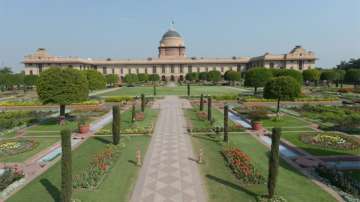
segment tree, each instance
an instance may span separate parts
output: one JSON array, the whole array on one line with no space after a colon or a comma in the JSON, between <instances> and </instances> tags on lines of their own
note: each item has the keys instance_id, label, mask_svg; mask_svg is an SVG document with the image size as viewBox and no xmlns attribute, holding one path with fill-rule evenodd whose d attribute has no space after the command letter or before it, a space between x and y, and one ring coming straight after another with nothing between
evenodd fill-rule
<instances>
[{"instance_id":1,"label":"tree","mask_svg":"<svg viewBox=\"0 0 360 202\"><path fill-rule=\"evenodd\" d=\"M279 149L281 132L281 128L274 128L272 129L272 133L271 140L272 138L270 157L269 161L269 165L268 184L267 182L268 190L268 197L272 199L275 193L276 184L278 172L279 162Z\"/></svg>"},{"instance_id":2,"label":"tree","mask_svg":"<svg viewBox=\"0 0 360 202\"><path fill-rule=\"evenodd\" d=\"M270 70L263 68L253 68L246 72L245 77L245 86L255 87L254 88L254 94L258 93L257 92L257 88L260 87L264 87L267 82L272 78L272 74Z\"/></svg>"},{"instance_id":3,"label":"tree","mask_svg":"<svg viewBox=\"0 0 360 202\"><path fill-rule=\"evenodd\" d=\"M190 94L190 89L191 91L190 86L190 84L188 82L187 87L187 95L189 98Z\"/></svg>"},{"instance_id":4,"label":"tree","mask_svg":"<svg viewBox=\"0 0 360 202\"><path fill-rule=\"evenodd\" d=\"M149 75L148 81L149 80L150 81L156 82L154 81L159 81L160 80L160 76L157 74L153 74Z\"/></svg>"},{"instance_id":5,"label":"tree","mask_svg":"<svg viewBox=\"0 0 360 202\"><path fill-rule=\"evenodd\" d=\"M277 77L284 76L289 76L293 78L301 85L303 84L303 76L301 72L296 70L290 69L279 69L275 71L273 71L273 76Z\"/></svg>"},{"instance_id":6,"label":"tree","mask_svg":"<svg viewBox=\"0 0 360 202\"><path fill-rule=\"evenodd\" d=\"M303 71L303 78L305 81L314 82L316 86L320 78L321 72L319 70L315 69L308 69Z\"/></svg>"},{"instance_id":7,"label":"tree","mask_svg":"<svg viewBox=\"0 0 360 202\"><path fill-rule=\"evenodd\" d=\"M210 121L211 123L212 119L212 97L210 96L208 96L208 121Z\"/></svg>"},{"instance_id":8,"label":"tree","mask_svg":"<svg viewBox=\"0 0 360 202\"><path fill-rule=\"evenodd\" d=\"M190 73L187 73L185 77L186 80L191 82L199 80L198 79L198 73L194 72Z\"/></svg>"},{"instance_id":9,"label":"tree","mask_svg":"<svg viewBox=\"0 0 360 202\"><path fill-rule=\"evenodd\" d=\"M351 58L348 62L344 61L340 61L342 62L338 65L337 66L338 69L346 70L355 69L360 69L360 58L357 59Z\"/></svg>"},{"instance_id":10,"label":"tree","mask_svg":"<svg viewBox=\"0 0 360 202\"><path fill-rule=\"evenodd\" d=\"M95 70L85 70L84 72L86 76L88 83L88 87L90 91L96 90L103 89L106 87L106 80L104 76L99 72Z\"/></svg>"},{"instance_id":11,"label":"tree","mask_svg":"<svg viewBox=\"0 0 360 202\"><path fill-rule=\"evenodd\" d=\"M139 82L147 82L149 78L148 74L142 73L138 73L140 74L137 74Z\"/></svg>"},{"instance_id":12,"label":"tree","mask_svg":"<svg viewBox=\"0 0 360 202\"><path fill-rule=\"evenodd\" d=\"M141 94L141 111L144 112L145 110L145 95L143 94Z\"/></svg>"},{"instance_id":13,"label":"tree","mask_svg":"<svg viewBox=\"0 0 360 202\"><path fill-rule=\"evenodd\" d=\"M207 80L212 82L215 83L219 82L221 79L221 74L220 72L216 70L211 70L213 71L209 71L207 76Z\"/></svg>"},{"instance_id":14,"label":"tree","mask_svg":"<svg viewBox=\"0 0 360 202\"><path fill-rule=\"evenodd\" d=\"M135 74L127 74L124 79L125 79L125 82L129 84L130 85L131 85L138 82L138 76Z\"/></svg>"},{"instance_id":15,"label":"tree","mask_svg":"<svg viewBox=\"0 0 360 202\"><path fill-rule=\"evenodd\" d=\"M113 115L112 130L113 144L117 146L120 140L120 115L120 109L119 105L114 105L113 108Z\"/></svg>"},{"instance_id":16,"label":"tree","mask_svg":"<svg viewBox=\"0 0 360 202\"><path fill-rule=\"evenodd\" d=\"M241 73L236 71L228 70L230 71L225 72L224 77L224 79L228 81L234 85L236 81L241 81Z\"/></svg>"},{"instance_id":17,"label":"tree","mask_svg":"<svg viewBox=\"0 0 360 202\"><path fill-rule=\"evenodd\" d=\"M37 81L39 77L40 76L34 75L25 75L24 80L24 85L27 87L31 88L36 85Z\"/></svg>"},{"instance_id":18,"label":"tree","mask_svg":"<svg viewBox=\"0 0 360 202\"><path fill-rule=\"evenodd\" d=\"M71 132L69 129L65 129L61 131L61 147L62 151L61 160L61 201L64 202L71 202L72 192L72 165L71 144Z\"/></svg>"},{"instance_id":19,"label":"tree","mask_svg":"<svg viewBox=\"0 0 360 202\"><path fill-rule=\"evenodd\" d=\"M336 86L337 88L339 86L339 82L340 84L342 89L344 80L346 72L347 71L340 69L334 69L334 72L335 70L337 76L336 77Z\"/></svg>"},{"instance_id":20,"label":"tree","mask_svg":"<svg viewBox=\"0 0 360 202\"><path fill-rule=\"evenodd\" d=\"M157 93L156 92L156 85L157 84L153 83L153 94L155 97Z\"/></svg>"},{"instance_id":21,"label":"tree","mask_svg":"<svg viewBox=\"0 0 360 202\"><path fill-rule=\"evenodd\" d=\"M4 67L0 69L0 74L13 74L13 73L10 67Z\"/></svg>"},{"instance_id":22,"label":"tree","mask_svg":"<svg viewBox=\"0 0 360 202\"><path fill-rule=\"evenodd\" d=\"M203 111L204 106L203 108L204 102L204 98L203 94L201 94L200 99L200 111Z\"/></svg>"},{"instance_id":23,"label":"tree","mask_svg":"<svg viewBox=\"0 0 360 202\"><path fill-rule=\"evenodd\" d=\"M88 82L84 74L78 70L66 68L67 69L55 68L50 68L50 69L43 71L40 75L38 79L37 86L37 92L40 99L42 103L46 104L51 103L60 105L60 116L63 118L65 114L65 106L73 103L85 101L88 97L89 90L88 87Z\"/></svg>"},{"instance_id":24,"label":"tree","mask_svg":"<svg viewBox=\"0 0 360 202\"><path fill-rule=\"evenodd\" d=\"M353 84L355 89L358 86L356 85L360 83L360 69L350 69L346 71L345 77L345 81L346 81Z\"/></svg>"},{"instance_id":25,"label":"tree","mask_svg":"<svg viewBox=\"0 0 360 202\"><path fill-rule=\"evenodd\" d=\"M300 95L301 87L299 83L293 78L288 76L282 76L280 77L276 77L270 80L265 86L263 94L263 97L269 99L277 99L277 113L279 113L280 109L280 100L289 100L297 97Z\"/></svg>"},{"instance_id":26,"label":"tree","mask_svg":"<svg viewBox=\"0 0 360 202\"><path fill-rule=\"evenodd\" d=\"M228 142L228 116L229 106L226 104L224 107L224 142Z\"/></svg>"},{"instance_id":27,"label":"tree","mask_svg":"<svg viewBox=\"0 0 360 202\"><path fill-rule=\"evenodd\" d=\"M136 113L135 109L136 111L135 104L134 102L132 105L132 112L131 116L132 114L131 118L131 122L134 123L135 121L135 115Z\"/></svg>"},{"instance_id":28,"label":"tree","mask_svg":"<svg viewBox=\"0 0 360 202\"><path fill-rule=\"evenodd\" d=\"M325 70L321 72L320 80L325 81L326 81L328 87L330 87L330 83L335 81L336 79L337 81L337 73L333 70Z\"/></svg>"},{"instance_id":29,"label":"tree","mask_svg":"<svg viewBox=\"0 0 360 202\"><path fill-rule=\"evenodd\" d=\"M199 80L204 81L208 80L208 72L200 72L199 75Z\"/></svg>"},{"instance_id":30,"label":"tree","mask_svg":"<svg viewBox=\"0 0 360 202\"><path fill-rule=\"evenodd\" d=\"M119 79L118 75L114 74L109 74L105 76L106 80L106 82L109 86L113 87L117 82L118 84Z\"/></svg>"}]
</instances>

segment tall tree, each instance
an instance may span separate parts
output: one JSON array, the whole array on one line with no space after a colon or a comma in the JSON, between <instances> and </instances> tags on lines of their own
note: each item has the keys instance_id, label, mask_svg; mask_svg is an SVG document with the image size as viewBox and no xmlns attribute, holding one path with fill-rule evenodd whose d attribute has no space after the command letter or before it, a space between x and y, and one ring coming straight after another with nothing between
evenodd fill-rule
<instances>
[{"instance_id":1,"label":"tall tree","mask_svg":"<svg viewBox=\"0 0 360 202\"><path fill-rule=\"evenodd\" d=\"M343 87L344 78L345 78L346 71L341 69L334 69L334 70L336 73L336 87L339 87L339 83L341 88Z\"/></svg>"},{"instance_id":2,"label":"tall tree","mask_svg":"<svg viewBox=\"0 0 360 202\"><path fill-rule=\"evenodd\" d=\"M86 76L88 83L89 90L93 91L94 90L104 89L106 86L106 78L99 72L95 70L85 70L84 72Z\"/></svg>"},{"instance_id":3,"label":"tall tree","mask_svg":"<svg viewBox=\"0 0 360 202\"><path fill-rule=\"evenodd\" d=\"M253 68L246 72L245 77L245 86L254 87L254 94L258 93L257 92L257 88L262 87L264 87L267 82L272 78L272 74L270 70L263 68Z\"/></svg>"},{"instance_id":4,"label":"tall tree","mask_svg":"<svg viewBox=\"0 0 360 202\"><path fill-rule=\"evenodd\" d=\"M273 198L275 191L278 173L279 161L279 149L281 132L281 128L273 128L272 130L272 134L271 139L272 139L270 156L269 163L269 173L267 187L268 185L268 196L269 198Z\"/></svg>"},{"instance_id":5,"label":"tall tree","mask_svg":"<svg viewBox=\"0 0 360 202\"><path fill-rule=\"evenodd\" d=\"M120 109L119 105L114 105L113 108L113 115L112 130L113 144L117 146L120 140L120 125L121 117L120 119L121 114L120 113Z\"/></svg>"},{"instance_id":6,"label":"tall tree","mask_svg":"<svg viewBox=\"0 0 360 202\"><path fill-rule=\"evenodd\" d=\"M190 84L188 82L187 87L187 95L189 98L190 94Z\"/></svg>"},{"instance_id":7,"label":"tall tree","mask_svg":"<svg viewBox=\"0 0 360 202\"><path fill-rule=\"evenodd\" d=\"M71 144L71 132L69 129L65 129L61 131L61 146L62 150L61 161L61 201L64 202L71 202L72 192L72 165Z\"/></svg>"},{"instance_id":8,"label":"tall tree","mask_svg":"<svg viewBox=\"0 0 360 202\"><path fill-rule=\"evenodd\" d=\"M203 108L204 104L204 98L203 94L201 94L200 99L200 111L203 111L204 106Z\"/></svg>"},{"instance_id":9,"label":"tall tree","mask_svg":"<svg viewBox=\"0 0 360 202\"><path fill-rule=\"evenodd\" d=\"M331 83L337 80L337 73L333 70L325 70L321 72L320 80L324 81L326 82L328 87L330 87L330 83Z\"/></svg>"},{"instance_id":10,"label":"tall tree","mask_svg":"<svg viewBox=\"0 0 360 202\"><path fill-rule=\"evenodd\" d=\"M210 96L208 96L208 121L210 121L211 123L212 119L212 97Z\"/></svg>"},{"instance_id":11,"label":"tall tree","mask_svg":"<svg viewBox=\"0 0 360 202\"><path fill-rule=\"evenodd\" d=\"M137 73L138 79L140 82L147 82L149 78L149 75L145 73L139 73L138 75Z\"/></svg>"},{"instance_id":12,"label":"tall tree","mask_svg":"<svg viewBox=\"0 0 360 202\"><path fill-rule=\"evenodd\" d=\"M280 77L276 77L270 80L266 85L263 92L263 97L269 99L277 99L277 113L279 113L280 109L280 100L290 100L299 96L301 91L301 87L299 83L293 78L288 76L282 76Z\"/></svg>"},{"instance_id":13,"label":"tall tree","mask_svg":"<svg viewBox=\"0 0 360 202\"><path fill-rule=\"evenodd\" d=\"M145 110L145 95L143 94L141 94L141 111L144 112Z\"/></svg>"},{"instance_id":14,"label":"tall tree","mask_svg":"<svg viewBox=\"0 0 360 202\"><path fill-rule=\"evenodd\" d=\"M135 103L133 103L132 106L132 111L131 122L134 123L135 122L135 118L136 112Z\"/></svg>"},{"instance_id":15,"label":"tall tree","mask_svg":"<svg viewBox=\"0 0 360 202\"><path fill-rule=\"evenodd\" d=\"M40 75L38 79L37 86L37 92L39 97L41 101L45 104L51 103L60 105L60 116L64 118L65 112L65 107L70 104L85 101L88 97L89 90L87 80L83 73L78 70L66 68L67 69L55 68L50 68L50 69L43 71Z\"/></svg>"},{"instance_id":16,"label":"tall tree","mask_svg":"<svg viewBox=\"0 0 360 202\"><path fill-rule=\"evenodd\" d=\"M35 75L26 75L24 78L24 85L29 88L31 88L36 85L37 79L38 81L39 76Z\"/></svg>"},{"instance_id":17,"label":"tall tree","mask_svg":"<svg viewBox=\"0 0 360 202\"><path fill-rule=\"evenodd\" d=\"M228 116L229 106L226 104L224 107L224 142L228 142Z\"/></svg>"},{"instance_id":18,"label":"tall tree","mask_svg":"<svg viewBox=\"0 0 360 202\"><path fill-rule=\"evenodd\" d=\"M227 71L224 75L224 79L228 81L234 86L235 82L237 81L241 81L241 73L236 71L231 70Z\"/></svg>"},{"instance_id":19,"label":"tall tree","mask_svg":"<svg viewBox=\"0 0 360 202\"><path fill-rule=\"evenodd\" d=\"M133 84L138 82L138 76L135 74L127 74L124 79L126 80L124 81L130 85L134 85Z\"/></svg>"}]
</instances>

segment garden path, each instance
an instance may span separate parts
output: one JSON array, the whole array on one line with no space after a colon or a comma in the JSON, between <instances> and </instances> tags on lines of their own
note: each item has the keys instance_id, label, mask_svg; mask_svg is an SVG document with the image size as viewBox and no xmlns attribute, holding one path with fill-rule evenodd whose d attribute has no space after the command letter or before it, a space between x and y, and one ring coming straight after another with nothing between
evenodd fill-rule
<instances>
[{"instance_id":1,"label":"garden path","mask_svg":"<svg viewBox=\"0 0 360 202\"><path fill-rule=\"evenodd\" d=\"M164 201L183 202L206 202L206 196L202 187L202 182L197 165L191 145L190 138L186 132L186 124L182 109L191 107L190 103L186 100L180 99L175 96L168 96L154 104L160 108L160 113L150 145L149 149L145 157L145 160L131 198L131 202L160 202Z\"/></svg>"}]
</instances>

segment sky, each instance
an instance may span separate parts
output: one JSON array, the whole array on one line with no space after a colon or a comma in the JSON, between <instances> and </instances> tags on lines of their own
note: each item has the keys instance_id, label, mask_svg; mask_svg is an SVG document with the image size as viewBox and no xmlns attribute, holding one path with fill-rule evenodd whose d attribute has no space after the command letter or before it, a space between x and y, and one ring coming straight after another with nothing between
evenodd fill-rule
<instances>
[{"instance_id":1,"label":"sky","mask_svg":"<svg viewBox=\"0 0 360 202\"><path fill-rule=\"evenodd\" d=\"M135 0L129 1L111 0L0 0L0 66L11 66L16 73L24 68L21 62L24 56L32 53L38 48L46 48L50 54L60 56L77 56L87 58L144 58L157 56L157 50L162 34L169 29L171 20L175 21L175 28L184 38L188 56L210 57L255 56L262 55L266 52L277 54L288 53L295 45L302 45L305 49L314 51L318 57L317 66L328 68L334 67L342 61L360 57L360 0L228 0Z\"/></svg>"}]
</instances>

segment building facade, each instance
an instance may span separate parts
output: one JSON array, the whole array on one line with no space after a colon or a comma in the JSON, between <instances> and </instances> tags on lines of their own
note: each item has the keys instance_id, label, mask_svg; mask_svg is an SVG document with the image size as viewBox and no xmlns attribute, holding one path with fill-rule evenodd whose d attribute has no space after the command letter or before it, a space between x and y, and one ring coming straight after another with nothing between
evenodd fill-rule
<instances>
[{"instance_id":1,"label":"building facade","mask_svg":"<svg viewBox=\"0 0 360 202\"><path fill-rule=\"evenodd\" d=\"M169 29L162 37L158 49L158 58L149 58L141 60L120 60L108 58L109 59L87 59L76 57L61 57L49 55L45 49L40 48L33 54L26 56L23 62L25 66L25 75L38 75L43 71L51 67L58 68L72 68L82 70L93 69L105 74L117 74L122 80L128 73L136 74L140 73L155 74L159 74L162 80L184 80L187 73L192 72L206 72L214 70L220 71L223 75L227 70L240 71L245 71L250 68L257 67L287 69L304 70L314 68L316 60L315 54L311 51L307 51L298 45L287 54L276 55L268 53L257 57L242 57L220 58L187 57L185 44L183 39L180 34L173 29Z\"/></svg>"}]
</instances>

